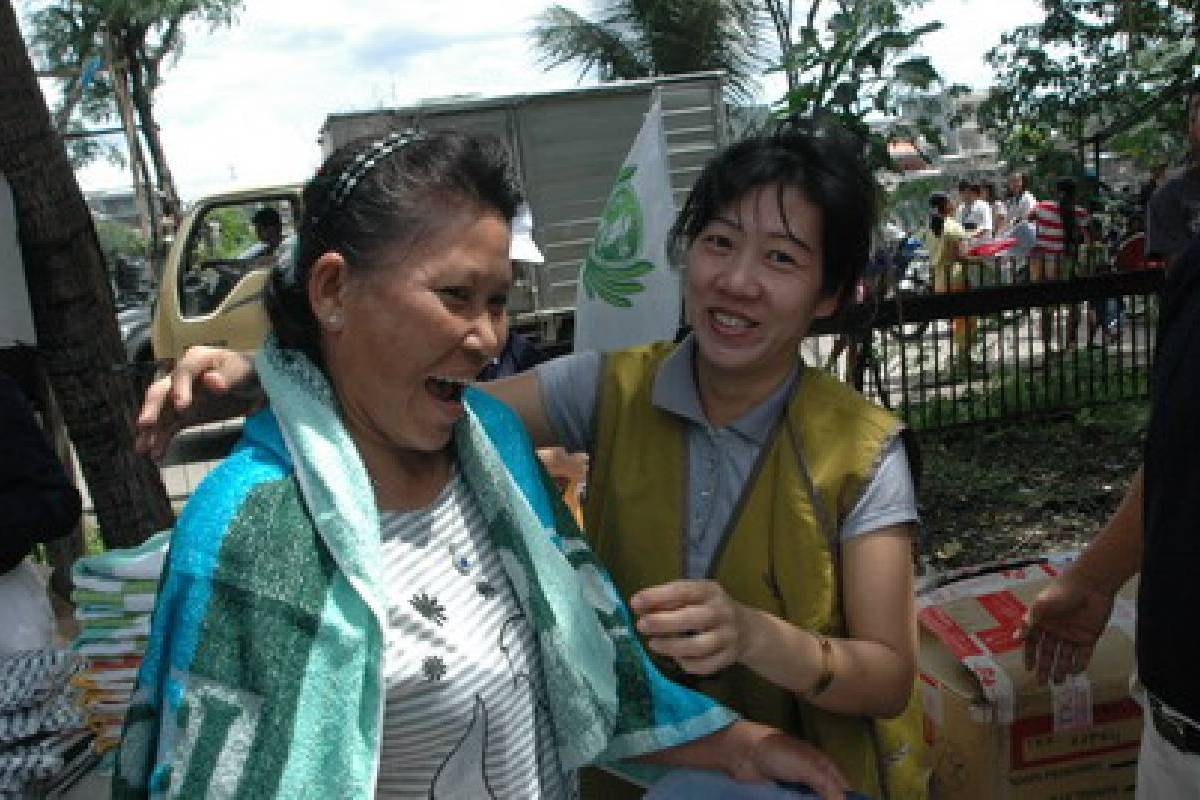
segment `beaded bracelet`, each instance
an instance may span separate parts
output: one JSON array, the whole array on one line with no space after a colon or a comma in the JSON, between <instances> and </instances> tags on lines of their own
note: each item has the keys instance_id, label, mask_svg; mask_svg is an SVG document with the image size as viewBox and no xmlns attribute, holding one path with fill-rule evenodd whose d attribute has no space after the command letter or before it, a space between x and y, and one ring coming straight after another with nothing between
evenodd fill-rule
<instances>
[{"instance_id":1,"label":"beaded bracelet","mask_svg":"<svg viewBox=\"0 0 1200 800\"><path fill-rule=\"evenodd\" d=\"M817 697L828 689L834 678L832 666L832 646L830 640L826 637L818 634L814 634L818 640L822 656L821 672L818 678L806 694L806 698L811 699Z\"/></svg>"}]
</instances>

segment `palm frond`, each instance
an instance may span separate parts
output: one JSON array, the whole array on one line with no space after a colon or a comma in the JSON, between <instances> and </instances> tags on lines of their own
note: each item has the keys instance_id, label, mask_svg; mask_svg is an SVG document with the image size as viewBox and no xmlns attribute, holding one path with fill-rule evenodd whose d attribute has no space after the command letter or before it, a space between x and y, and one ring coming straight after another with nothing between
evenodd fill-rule
<instances>
[{"instance_id":1,"label":"palm frond","mask_svg":"<svg viewBox=\"0 0 1200 800\"><path fill-rule=\"evenodd\" d=\"M767 64L762 55L770 26L769 18L757 0L611 0L603 4L594 21L561 6L553 6L538 16L533 32L535 43L547 67L575 62L582 74L595 69L601 78L629 78L717 70L727 73L730 96L745 100L755 95L755 77Z\"/></svg>"},{"instance_id":2,"label":"palm frond","mask_svg":"<svg viewBox=\"0 0 1200 800\"><path fill-rule=\"evenodd\" d=\"M635 45L626 39L618 29L604 22L594 22L561 5L555 5L538 14L532 33L543 64L549 69L574 62L579 68L581 77L594 69L602 80L629 79L651 76L654 70L638 53Z\"/></svg>"}]
</instances>

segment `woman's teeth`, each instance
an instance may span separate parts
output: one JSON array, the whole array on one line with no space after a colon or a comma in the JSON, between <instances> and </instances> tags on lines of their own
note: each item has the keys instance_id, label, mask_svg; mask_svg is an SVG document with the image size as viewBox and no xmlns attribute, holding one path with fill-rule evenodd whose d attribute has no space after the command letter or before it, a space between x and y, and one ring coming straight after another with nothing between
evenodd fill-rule
<instances>
[{"instance_id":1,"label":"woman's teeth","mask_svg":"<svg viewBox=\"0 0 1200 800\"><path fill-rule=\"evenodd\" d=\"M438 399L449 402L460 402L465 389L471 381L454 377L430 377L427 382L431 392Z\"/></svg>"},{"instance_id":2,"label":"woman's teeth","mask_svg":"<svg viewBox=\"0 0 1200 800\"><path fill-rule=\"evenodd\" d=\"M745 318L718 311L712 311L712 316L718 324L731 327L748 328L753 327L755 323Z\"/></svg>"}]
</instances>

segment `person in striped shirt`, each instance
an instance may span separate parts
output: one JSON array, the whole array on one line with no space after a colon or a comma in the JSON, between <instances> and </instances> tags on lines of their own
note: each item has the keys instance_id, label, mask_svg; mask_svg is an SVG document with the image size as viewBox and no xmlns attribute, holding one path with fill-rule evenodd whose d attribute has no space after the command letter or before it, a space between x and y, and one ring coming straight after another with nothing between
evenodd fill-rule
<instances>
[{"instance_id":1,"label":"person in striped shirt","mask_svg":"<svg viewBox=\"0 0 1200 800\"><path fill-rule=\"evenodd\" d=\"M1076 185L1072 178L1062 178L1055 182L1055 199L1038 201L1034 206L1031 218L1038 228L1034 249L1031 254L1036 261L1031 266L1033 280L1054 280L1068 277L1074 273L1074 267L1085 240L1089 216L1088 211L1076 202Z\"/></svg>"},{"instance_id":2,"label":"person in striped shirt","mask_svg":"<svg viewBox=\"0 0 1200 800\"><path fill-rule=\"evenodd\" d=\"M1087 242L1088 211L1076 202L1076 185L1074 179L1063 177L1055 182L1055 199L1039 201L1034 207L1031 218L1036 227L1036 241L1030 256L1030 276L1033 281L1070 279L1075 276L1079 266L1079 258ZM1073 346L1076 341L1079 315L1078 307L1073 305L1068 310L1065 330L1060 329L1059 309L1054 307L1043 308L1041 326L1044 351L1050 353L1052 345L1051 331L1057 331L1053 339L1059 345Z\"/></svg>"}]
</instances>

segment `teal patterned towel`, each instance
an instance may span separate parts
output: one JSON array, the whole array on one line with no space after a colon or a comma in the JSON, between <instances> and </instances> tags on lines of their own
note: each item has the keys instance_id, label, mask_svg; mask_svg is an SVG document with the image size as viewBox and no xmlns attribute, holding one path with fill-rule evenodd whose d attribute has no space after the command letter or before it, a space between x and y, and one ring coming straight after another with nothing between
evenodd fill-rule
<instances>
[{"instance_id":1,"label":"teal patterned towel","mask_svg":"<svg viewBox=\"0 0 1200 800\"><path fill-rule=\"evenodd\" d=\"M378 515L364 465L340 420L331 389L321 372L300 353L280 349L269 338L256 364L272 408L248 419L239 445L196 491L177 524L156 606L148 648L125 727L114 776L114 797L200 796L369 798L374 795L383 708L384 593L381 587ZM506 405L472 390L454 437L459 470L475 495L524 611L535 626L561 761L569 769L591 762L613 762L710 734L733 722L733 714L706 697L672 683L657 672L632 632L632 619L607 574L593 556L539 463L520 422Z\"/></svg>"}]
</instances>

